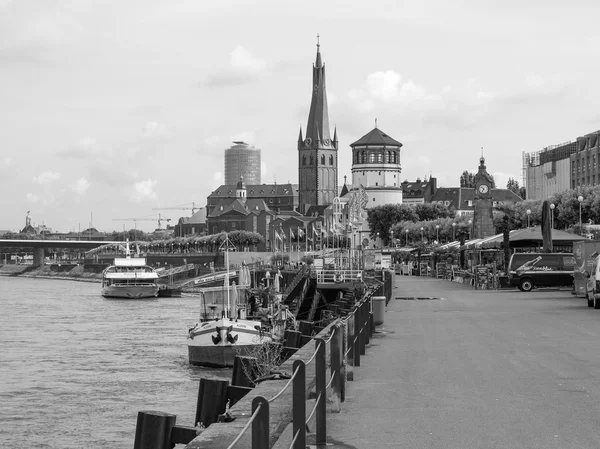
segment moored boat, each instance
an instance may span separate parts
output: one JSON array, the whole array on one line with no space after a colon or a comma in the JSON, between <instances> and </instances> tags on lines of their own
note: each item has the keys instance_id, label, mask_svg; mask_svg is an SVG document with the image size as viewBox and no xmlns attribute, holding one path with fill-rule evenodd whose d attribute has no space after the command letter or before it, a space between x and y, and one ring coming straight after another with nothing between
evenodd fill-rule
<instances>
[{"instance_id":1,"label":"moored boat","mask_svg":"<svg viewBox=\"0 0 600 449\"><path fill-rule=\"evenodd\" d=\"M159 289L158 282L158 275L154 269L148 265L145 258L137 257L131 257L129 246L129 242L127 242L126 251L126 257L122 258L115 258L113 264L103 271L102 282L102 295L106 297L130 299L152 298L157 297Z\"/></svg>"}]
</instances>

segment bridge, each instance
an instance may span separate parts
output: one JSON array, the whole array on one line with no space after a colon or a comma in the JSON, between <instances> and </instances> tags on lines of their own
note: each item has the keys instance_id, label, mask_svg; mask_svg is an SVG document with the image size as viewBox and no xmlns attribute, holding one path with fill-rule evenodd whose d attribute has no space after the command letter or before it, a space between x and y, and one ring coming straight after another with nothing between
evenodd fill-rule
<instances>
[{"instance_id":1,"label":"bridge","mask_svg":"<svg viewBox=\"0 0 600 449\"><path fill-rule=\"evenodd\" d=\"M44 250L52 248L69 249L79 249L88 250L109 244L119 244L123 245L126 243L122 241L105 241L83 240L56 240L34 239L8 239L4 240L0 239L0 248L31 248L33 251L33 265L38 266L43 264L44 256Z\"/></svg>"}]
</instances>

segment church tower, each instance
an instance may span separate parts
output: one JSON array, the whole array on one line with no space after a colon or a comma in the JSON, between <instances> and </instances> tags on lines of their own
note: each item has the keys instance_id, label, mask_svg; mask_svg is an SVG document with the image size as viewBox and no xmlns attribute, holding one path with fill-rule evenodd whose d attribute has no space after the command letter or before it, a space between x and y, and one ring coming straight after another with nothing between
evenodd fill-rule
<instances>
[{"instance_id":1,"label":"church tower","mask_svg":"<svg viewBox=\"0 0 600 449\"><path fill-rule=\"evenodd\" d=\"M305 214L311 206L324 206L332 204L338 192L337 179L338 155L338 143L336 129L332 140L329 126L327 98L326 93L325 68L321 58L319 41L317 41L317 48L316 61L313 66L312 96L305 137L302 136L302 127L300 131L298 141L299 192L299 212Z\"/></svg>"}]
</instances>

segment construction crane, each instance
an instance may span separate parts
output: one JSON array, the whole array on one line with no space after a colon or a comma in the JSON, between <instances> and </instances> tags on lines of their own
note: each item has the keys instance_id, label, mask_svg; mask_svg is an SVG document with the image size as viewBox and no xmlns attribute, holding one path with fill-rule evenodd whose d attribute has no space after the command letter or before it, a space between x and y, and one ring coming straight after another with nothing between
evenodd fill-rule
<instances>
[{"instance_id":1,"label":"construction crane","mask_svg":"<svg viewBox=\"0 0 600 449\"><path fill-rule=\"evenodd\" d=\"M172 220L169 218L163 218L159 212L158 217L159 218L117 218L112 220L115 221L132 221L136 223L136 229L137 227L137 222L140 221L157 221L158 223L158 229L161 229L161 222L165 221L168 222Z\"/></svg>"},{"instance_id":2,"label":"construction crane","mask_svg":"<svg viewBox=\"0 0 600 449\"><path fill-rule=\"evenodd\" d=\"M191 210L193 215L197 210L203 209L202 208L204 207L196 207L194 202L189 203L186 203L182 205L178 206L170 207L157 208L153 208L153 210ZM193 206L191 207L187 207L191 204Z\"/></svg>"}]
</instances>

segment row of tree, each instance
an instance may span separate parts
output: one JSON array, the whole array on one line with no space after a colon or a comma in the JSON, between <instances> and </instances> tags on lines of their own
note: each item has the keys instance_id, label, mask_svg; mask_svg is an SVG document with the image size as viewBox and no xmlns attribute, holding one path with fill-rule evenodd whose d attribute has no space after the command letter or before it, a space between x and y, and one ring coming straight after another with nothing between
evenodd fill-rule
<instances>
[{"instance_id":1,"label":"row of tree","mask_svg":"<svg viewBox=\"0 0 600 449\"><path fill-rule=\"evenodd\" d=\"M387 246L392 238L395 242L434 241L446 242L464 237L470 237L472 228L472 215L457 216L455 210L439 204L425 203L416 205L398 204L387 204L369 209L367 219L369 225L371 238L380 237ZM548 199L554 206L553 212L554 228L581 234L580 221L584 229L586 224L600 223L600 186L561 191ZM505 228L518 229L542 224L542 200L525 200L520 202L501 204L494 211L494 225L497 233L503 232Z\"/></svg>"}]
</instances>

